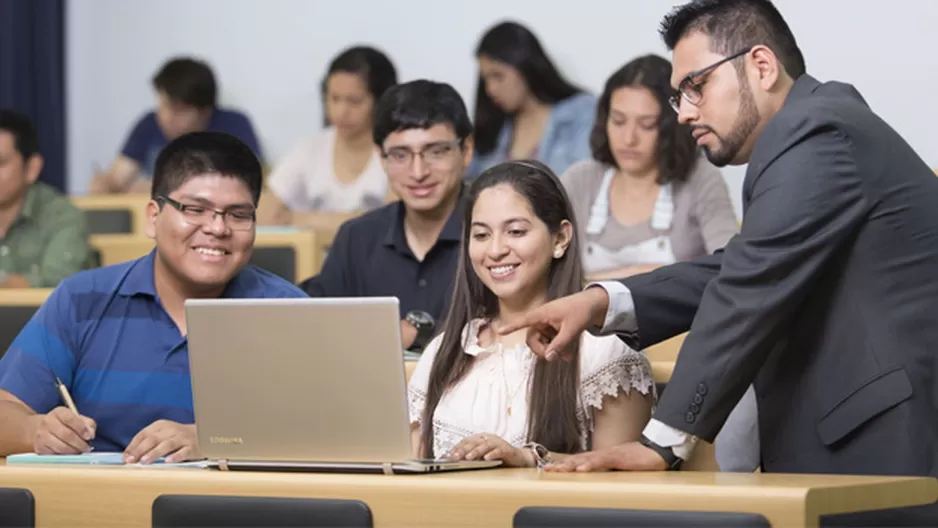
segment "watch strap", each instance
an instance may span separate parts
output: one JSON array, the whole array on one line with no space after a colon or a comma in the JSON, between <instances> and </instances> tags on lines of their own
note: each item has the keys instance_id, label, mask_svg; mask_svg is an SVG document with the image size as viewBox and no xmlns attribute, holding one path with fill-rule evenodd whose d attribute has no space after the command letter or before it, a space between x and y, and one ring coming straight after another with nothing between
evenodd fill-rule
<instances>
[{"instance_id":1,"label":"watch strap","mask_svg":"<svg viewBox=\"0 0 938 528\"><path fill-rule=\"evenodd\" d=\"M529 449L532 453L535 459L536 467L540 469L551 462L551 457L548 449L542 445L534 442L530 442L523 445L522 448Z\"/></svg>"},{"instance_id":2,"label":"watch strap","mask_svg":"<svg viewBox=\"0 0 938 528\"><path fill-rule=\"evenodd\" d=\"M665 460L669 471L679 470L684 461L674 453L674 450L670 447L665 447L658 444L643 435L641 438L640 443L644 446L655 451L660 456Z\"/></svg>"}]
</instances>

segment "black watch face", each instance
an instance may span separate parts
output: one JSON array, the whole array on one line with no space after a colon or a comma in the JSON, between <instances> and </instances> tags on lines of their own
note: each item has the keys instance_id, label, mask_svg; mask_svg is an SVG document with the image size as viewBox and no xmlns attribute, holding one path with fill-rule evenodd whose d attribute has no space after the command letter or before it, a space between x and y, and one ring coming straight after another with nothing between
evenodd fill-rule
<instances>
[{"instance_id":1,"label":"black watch face","mask_svg":"<svg viewBox=\"0 0 938 528\"><path fill-rule=\"evenodd\" d=\"M407 314L407 319L416 325L424 326L428 325L432 326L434 322L433 318L427 313L422 311L418 311L414 310Z\"/></svg>"}]
</instances>

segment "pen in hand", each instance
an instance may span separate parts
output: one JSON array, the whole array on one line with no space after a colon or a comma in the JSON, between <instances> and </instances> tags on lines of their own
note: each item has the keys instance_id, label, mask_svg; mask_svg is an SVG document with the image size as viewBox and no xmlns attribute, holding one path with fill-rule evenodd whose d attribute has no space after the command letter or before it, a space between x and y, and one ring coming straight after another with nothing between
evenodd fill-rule
<instances>
[{"instance_id":1,"label":"pen in hand","mask_svg":"<svg viewBox=\"0 0 938 528\"><path fill-rule=\"evenodd\" d=\"M81 415L78 410L67 388L60 378L56 376L55 380L56 386L60 394L63 401L68 408L78 416L81 417ZM93 451L95 447L91 446L89 450Z\"/></svg>"},{"instance_id":2,"label":"pen in hand","mask_svg":"<svg viewBox=\"0 0 938 528\"><path fill-rule=\"evenodd\" d=\"M68 408L76 414L80 416L79 412L64 383L56 375L55 382L58 390L64 402Z\"/></svg>"}]
</instances>

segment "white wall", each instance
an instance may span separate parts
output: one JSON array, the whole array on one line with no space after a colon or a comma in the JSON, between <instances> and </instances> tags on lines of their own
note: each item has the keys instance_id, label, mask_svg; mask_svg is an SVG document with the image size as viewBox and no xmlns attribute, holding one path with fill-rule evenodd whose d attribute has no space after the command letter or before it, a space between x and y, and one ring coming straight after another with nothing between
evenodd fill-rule
<instances>
[{"instance_id":1,"label":"white wall","mask_svg":"<svg viewBox=\"0 0 938 528\"><path fill-rule=\"evenodd\" d=\"M109 164L135 119L154 103L149 80L161 63L174 54L193 53L210 61L221 85L221 103L247 111L256 125L269 163L285 152L295 139L318 128L321 120L317 83L333 54L354 43L368 43L383 49L393 60L403 81L423 77L452 83L472 107L476 70L473 53L477 40L486 28L502 18L514 18L531 27L569 78L598 93L607 75L635 56L648 52L667 53L655 32L661 16L680 0L650 1L577 0L554 4L540 0L473 0L469 2L441 2L437 0L363 0L342 2L323 0L71 0L67 19L69 176L71 192L84 193L94 164ZM934 56L938 2L931 0L896 0L863 4L854 0L775 0L793 30L806 57L809 72L822 80L841 80L855 84L873 108L897 129L931 165L938 168L938 70ZM743 167L724 170L738 209Z\"/></svg>"}]
</instances>

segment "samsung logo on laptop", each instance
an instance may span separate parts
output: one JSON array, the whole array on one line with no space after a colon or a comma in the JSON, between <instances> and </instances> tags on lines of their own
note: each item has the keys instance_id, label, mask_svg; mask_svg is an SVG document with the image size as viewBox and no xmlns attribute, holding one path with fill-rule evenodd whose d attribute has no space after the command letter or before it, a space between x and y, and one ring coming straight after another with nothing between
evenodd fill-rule
<instances>
[{"instance_id":1,"label":"samsung logo on laptop","mask_svg":"<svg viewBox=\"0 0 938 528\"><path fill-rule=\"evenodd\" d=\"M209 444L243 444L244 442L242 437L215 436L209 436Z\"/></svg>"}]
</instances>

